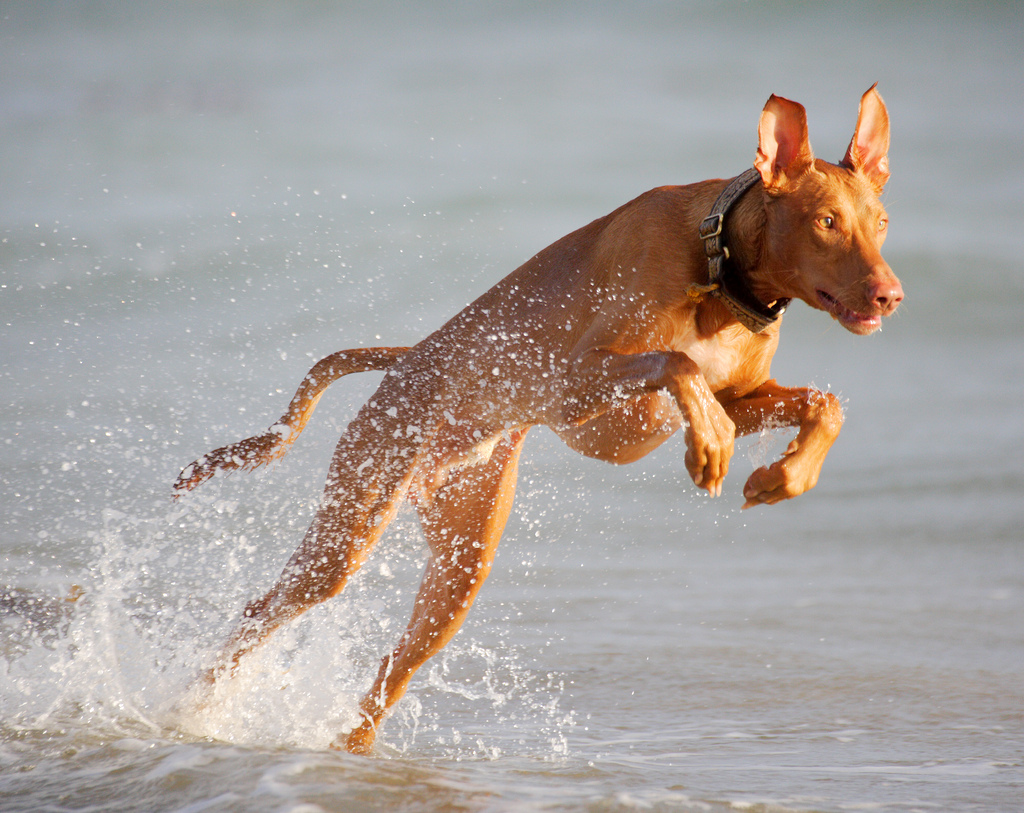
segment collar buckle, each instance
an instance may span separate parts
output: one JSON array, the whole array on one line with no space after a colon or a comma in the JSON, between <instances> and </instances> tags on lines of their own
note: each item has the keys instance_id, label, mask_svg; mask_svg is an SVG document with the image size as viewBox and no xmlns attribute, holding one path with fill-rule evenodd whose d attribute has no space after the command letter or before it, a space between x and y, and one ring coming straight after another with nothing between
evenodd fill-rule
<instances>
[{"instance_id":1,"label":"collar buckle","mask_svg":"<svg viewBox=\"0 0 1024 813\"><path fill-rule=\"evenodd\" d=\"M699 228L699 233L700 237L705 243L705 250L707 251L709 247L706 241L721 235L724 223L724 212L715 212L704 218Z\"/></svg>"}]
</instances>

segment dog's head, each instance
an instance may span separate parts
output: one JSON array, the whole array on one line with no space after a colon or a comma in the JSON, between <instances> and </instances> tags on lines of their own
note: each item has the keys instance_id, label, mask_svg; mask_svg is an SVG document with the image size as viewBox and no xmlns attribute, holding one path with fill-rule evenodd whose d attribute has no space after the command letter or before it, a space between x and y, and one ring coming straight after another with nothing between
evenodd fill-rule
<instances>
[{"instance_id":1,"label":"dog's head","mask_svg":"<svg viewBox=\"0 0 1024 813\"><path fill-rule=\"evenodd\" d=\"M866 336L879 328L883 317L893 313L903 298L902 286L880 254L889 222L879 197L888 179L889 122L886 107L874 85L862 96L856 129L845 156L838 165L815 159L809 144L805 109L799 104L773 95L767 102L759 123L759 143L755 164L762 177L767 216L767 252L776 296L801 299L811 306L826 311L852 332Z\"/></svg>"}]
</instances>

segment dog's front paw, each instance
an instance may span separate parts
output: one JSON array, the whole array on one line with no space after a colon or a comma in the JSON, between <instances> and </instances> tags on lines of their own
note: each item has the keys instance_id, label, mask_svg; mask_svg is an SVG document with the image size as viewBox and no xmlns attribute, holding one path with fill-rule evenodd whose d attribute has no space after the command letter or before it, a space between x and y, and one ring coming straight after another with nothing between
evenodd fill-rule
<instances>
[{"instance_id":1,"label":"dog's front paw","mask_svg":"<svg viewBox=\"0 0 1024 813\"><path fill-rule=\"evenodd\" d=\"M714 401L709 409L691 412L686 434L687 450L684 462L695 485L707 491L712 497L721 496L723 482L729 470L729 465L734 449L735 425L718 403Z\"/></svg>"},{"instance_id":2,"label":"dog's front paw","mask_svg":"<svg viewBox=\"0 0 1024 813\"><path fill-rule=\"evenodd\" d=\"M806 456L799 454L799 446L793 441L782 458L771 465L755 470L748 479L743 492L746 501L742 507L747 508L764 504L774 504L800 495L812 489L817 483L822 461L808 460Z\"/></svg>"}]
</instances>

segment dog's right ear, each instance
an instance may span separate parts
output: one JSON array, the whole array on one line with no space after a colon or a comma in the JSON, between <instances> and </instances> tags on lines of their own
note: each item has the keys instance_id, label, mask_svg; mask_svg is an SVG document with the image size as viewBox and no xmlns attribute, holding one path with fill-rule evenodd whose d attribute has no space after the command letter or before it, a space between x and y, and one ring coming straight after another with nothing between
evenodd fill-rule
<instances>
[{"instance_id":1,"label":"dog's right ear","mask_svg":"<svg viewBox=\"0 0 1024 813\"><path fill-rule=\"evenodd\" d=\"M759 122L759 143L754 165L759 172L765 187L770 192L781 192L787 184L805 172L813 164L814 158L809 142L805 108L797 103L772 94L766 103Z\"/></svg>"}]
</instances>

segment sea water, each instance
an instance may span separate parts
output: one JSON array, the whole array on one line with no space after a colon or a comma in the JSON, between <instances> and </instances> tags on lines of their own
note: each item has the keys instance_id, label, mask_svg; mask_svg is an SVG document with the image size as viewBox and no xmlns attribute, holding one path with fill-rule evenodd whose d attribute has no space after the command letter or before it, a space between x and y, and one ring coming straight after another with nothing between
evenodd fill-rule
<instances>
[{"instance_id":1,"label":"sea water","mask_svg":"<svg viewBox=\"0 0 1024 813\"><path fill-rule=\"evenodd\" d=\"M1017 811L1024 787L1024 192L1024 71L1018 56L1024 19L1017 4L593 3L372 4L0 4L0 484L0 809L7 811L720 810ZM654 185L736 175L752 162L759 110L773 91L806 104L816 153L838 160L851 136L860 94L878 80L893 122L887 256L908 298L879 335L863 340L798 302L788 312L773 373L783 383L829 388L844 400L848 420L813 492L785 505L740 512L746 472L785 449L785 431L742 442L721 499L709 500L686 479L681 438L621 469L577 457L540 428L527 439L515 508L489 581L459 636L420 671L368 759L330 751L329 743L355 720L355 704L404 628L426 555L413 513L404 511L346 592L275 635L205 712L184 721L177 709L193 677L210 662L246 602L271 585L310 521L335 439L380 379L371 373L335 384L292 453L269 469L214 479L175 503L169 489L180 468L204 452L270 426L314 360L343 347L414 343L542 247Z\"/></svg>"}]
</instances>

